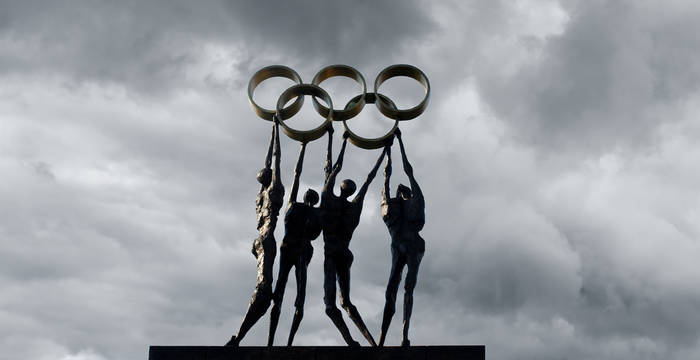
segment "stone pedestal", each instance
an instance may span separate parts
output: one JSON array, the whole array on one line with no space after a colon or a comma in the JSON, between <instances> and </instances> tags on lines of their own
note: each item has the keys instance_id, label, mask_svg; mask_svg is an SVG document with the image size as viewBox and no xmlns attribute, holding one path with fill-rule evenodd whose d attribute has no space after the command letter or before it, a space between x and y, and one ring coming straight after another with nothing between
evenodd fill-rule
<instances>
[{"instance_id":1,"label":"stone pedestal","mask_svg":"<svg viewBox=\"0 0 700 360\"><path fill-rule=\"evenodd\" d=\"M473 345L471 346L413 346L409 348L393 347L374 348L370 347L351 348L338 346L260 347L247 347L243 346L238 348L218 346L151 346L149 350L149 360L288 360L394 360L485 360L485 345Z\"/></svg>"}]
</instances>

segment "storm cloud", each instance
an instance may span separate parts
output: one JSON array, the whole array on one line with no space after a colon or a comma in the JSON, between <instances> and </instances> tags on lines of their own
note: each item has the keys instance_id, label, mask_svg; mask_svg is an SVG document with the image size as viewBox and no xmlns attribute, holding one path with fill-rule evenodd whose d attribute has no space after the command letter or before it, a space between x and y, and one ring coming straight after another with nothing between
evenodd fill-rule
<instances>
[{"instance_id":1,"label":"storm cloud","mask_svg":"<svg viewBox=\"0 0 700 360\"><path fill-rule=\"evenodd\" d=\"M145 358L148 344L223 344L240 324L255 282L255 263L249 248L256 234L254 223L255 175L262 164L271 124L257 119L247 103L245 89L250 75L263 66L279 63L295 68L306 82L323 66L341 62L359 68L369 83L387 64L408 63L420 67L431 80L433 98L425 115L401 125L409 156L427 200L426 253L419 276L411 336L413 344L486 344L490 359L688 359L700 356L700 194L700 121L700 46L696 39L700 6L693 1L468 1L434 2L392 1L184 2L0 2L0 270L0 346L8 358L86 360ZM361 221L350 246L355 254L352 294L371 331L378 332L390 259L388 233L379 216L380 175L370 187ZM295 341L300 345L341 345L343 341L323 311L320 238L310 268L305 317ZM321 187L324 148L320 141L309 145L301 189ZM362 180L378 153L349 147L342 176ZM288 188L299 144L285 137L282 142L284 183ZM289 285L277 338L284 337L291 321L294 287ZM266 343L267 320L263 319L243 341L250 346ZM411 98L415 87L399 80L385 86L390 96ZM395 320L387 342L400 343L400 320ZM392 188L406 180L397 163ZM368 106L359 121L379 119ZM260 96L283 90L267 88ZM307 101L303 114L313 114Z\"/></svg>"}]
</instances>

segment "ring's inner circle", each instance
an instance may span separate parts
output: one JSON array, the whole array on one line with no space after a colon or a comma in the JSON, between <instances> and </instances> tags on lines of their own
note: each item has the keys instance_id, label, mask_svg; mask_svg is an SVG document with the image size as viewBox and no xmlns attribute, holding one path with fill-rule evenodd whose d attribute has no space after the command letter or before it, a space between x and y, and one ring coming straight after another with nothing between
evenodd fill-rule
<instances>
[{"instance_id":1,"label":"ring's inner circle","mask_svg":"<svg viewBox=\"0 0 700 360\"><path fill-rule=\"evenodd\" d=\"M367 104L363 110L356 116L346 121L348 128L355 134L364 138L373 139L381 137L385 135L393 128L396 121L385 116L381 113L377 107L372 104Z\"/></svg>"},{"instance_id":2,"label":"ring's inner circle","mask_svg":"<svg viewBox=\"0 0 700 360\"><path fill-rule=\"evenodd\" d=\"M352 79L344 76L334 76L323 81L318 85L321 87L329 94L336 107L342 106L356 96L362 93L362 87L359 83ZM341 107L333 110L343 110L343 108ZM322 104L328 106L323 101Z\"/></svg>"},{"instance_id":3,"label":"ring's inner circle","mask_svg":"<svg viewBox=\"0 0 700 360\"><path fill-rule=\"evenodd\" d=\"M379 93L386 96L392 100L398 109L402 110L411 108L418 105L425 97L426 90L424 86L414 79L406 76L395 76L384 81L378 89Z\"/></svg>"},{"instance_id":4,"label":"ring's inner circle","mask_svg":"<svg viewBox=\"0 0 700 360\"><path fill-rule=\"evenodd\" d=\"M312 95L305 95L306 98L302 107L295 115L290 118L285 120L285 124L294 129L303 131L315 129L326 120L316 112L311 100ZM284 106L285 108L292 104L298 98L293 96ZM329 106L323 98L314 96L320 103L327 107ZM335 106L335 100L331 98L334 104Z\"/></svg>"},{"instance_id":5,"label":"ring's inner circle","mask_svg":"<svg viewBox=\"0 0 700 360\"><path fill-rule=\"evenodd\" d=\"M279 95L289 87L296 84L293 80L279 76L275 77L269 78L261 82L255 89L253 93L253 100L260 106L266 109L274 110L276 106ZM293 101L286 103L285 108L293 103Z\"/></svg>"}]
</instances>

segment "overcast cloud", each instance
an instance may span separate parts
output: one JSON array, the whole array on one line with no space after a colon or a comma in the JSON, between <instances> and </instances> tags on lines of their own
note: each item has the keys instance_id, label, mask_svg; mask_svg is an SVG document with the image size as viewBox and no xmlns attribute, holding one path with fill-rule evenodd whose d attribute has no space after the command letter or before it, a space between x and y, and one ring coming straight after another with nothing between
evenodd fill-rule
<instances>
[{"instance_id":1,"label":"overcast cloud","mask_svg":"<svg viewBox=\"0 0 700 360\"><path fill-rule=\"evenodd\" d=\"M324 2L54 1L0 1L0 347L6 359L116 360L146 358L148 345L222 345L240 324L255 282L255 261L249 250L255 235L255 176L262 163L271 125L255 117L246 100L246 82L257 69L275 63L294 67L307 83L321 67L339 62L359 68L370 86L379 70L396 62L419 66L431 80L433 98L424 116L401 124L408 153L427 199L426 251L417 286L411 339L413 344L485 344L490 359L692 359L700 357L700 92L700 2L689 0L657 1L495 1L454 1L435 2L391 1ZM379 216L380 175L370 189L351 247L354 253L352 297L373 333L378 336L390 258L388 233ZM310 268L305 317L295 341L299 345L342 345L342 338L322 310L322 242L319 238ZM343 176L362 180L378 153L349 147ZM310 143L301 187L321 187L323 144ZM288 189L298 144L286 137L282 142L284 183ZM277 341L280 345L289 328L295 293L293 279L288 286ZM395 99L416 99L417 84L397 81L382 88ZM266 343L267 317L243 340L247 346ZM271 81L258 100L271 105L285 83ZM399 311L387 342L400 344ZM368 106L357 123L379 119ZM328 80L328 88L338 90L347 82ZM353 93L341 90L330 95L346 100ZM398 166L392 188L404 179ZM374 128L364 123L357 128L369 134ZM303 114L313 114L307 101Z\"/></svg>"}]
</instances>

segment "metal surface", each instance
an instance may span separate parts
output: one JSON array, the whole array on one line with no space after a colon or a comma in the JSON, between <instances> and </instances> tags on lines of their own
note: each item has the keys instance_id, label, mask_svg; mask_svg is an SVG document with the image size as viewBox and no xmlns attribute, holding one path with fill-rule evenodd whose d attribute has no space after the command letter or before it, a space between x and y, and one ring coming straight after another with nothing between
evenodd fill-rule
<instances>
[{"instance_id":1,"label":"metal surface","mask_svg":"<svg viewBox=\"0 0 700 360\"><path fill-rule=\"evenodd\" d=\"M402 346L410 346L408 335L413 305L413 294L417 281L418 272L425 250L425 241L419 234L425 223L425 203L422 191L413 174L413 169L407 158L404 147L401 132L397 130L396 134L399 142L404 170L410 182L410 188L402 184L398 185L395 198L390 196L390 177L392 172L391 147L387 146L387 161L384 172L385 178L381 202L382 218L388 228L391 238L391 250L392 258L390 275L385 295L386 297L379 342L379 346L383 346L395 309L396 298L404 267L407 267L404 296Z\"/></svg>"},{"instance_id":2,"label":"metal surface","mask_svg":"<svg viewBox=\"0 0 700 360\"><path fill-rule=\"evenodd\" d=\"M335 195L334 190L336 178L342 168L347 141L347 137L343 142L335 164L331 166L332 158L332 137L329 133L329 140L326 158L326 178L321 197L321 220L324 243L324 300L327 315L338 329L344 339L349 346L360 346L352 337L340 311L336 305L336 284L338 287L341 307L346 310L347 314L370 344L376 346L374 339L365 324L358 310L351 300L350 293L350 270L354 257L349 247L353 232L359 224L365 196L369 186L374 178L386 151L382 151L381 155L369 173L365 181L353 199L349 201L349 197L355 193L355 183L349 179L342 180L340 187L340 196Z\"/></svg>"},{"instance_id":3,"label":"metal surface","mask_svg":"<svg viewBox=\"0 0 700 360\"><path fill-rule=\"evenodd\" d=\"M306 284L306 270L313 253L312 241L322 231L324 242L324 301L326 313L349 346L356 347L360 344L353 339L336 303L339 294L340 305L372 347L377 345L350 296L350 271L354 256L349 247L354 231L359 224L365 196L385 156L388 158L385 170L385 184L382 193L382 216L391 236L392 268L387 288L379 345L383 346L390 323L395 311L396 296L404 267L408 267L405 284L403 341L402 346L409 347L408 333L418 270L424 251L425 243L419 234L425 221L423 195L413 175L413 169L406 156L398 122L416 118L426 109L430 94L429 81L422 71L410 65L392 65L379 72L374 85L374 92L367 93L365 81L360 72L346 65L333 65L324 68L316 74L311 84L304 84L296 72L286 66L272 65L257 71L250 80L248 86L248 98L256 114L263 119L275 121L264 167L257 176L261 186L256 203L259 236L254 242L252 251L257 260L258 270L257 284L239 331L227 344L236 347L249 330L266 312L273 301L268 344L273 345L288 275L294 266L297 279L296 309L288 342L290 346L303 316ZM288 209L285 215L285 237L282 241L280 270L274 292L272 290L272 271L277 249L274 233L285 190L279 172L281 155L279 129L280 125L287 136L302 143L296 167ZM323 136L328 133L324 184L318 208L314 207L319 195L313 190L308 190L302 203L296 201L306 144ZM340 196L334 194L335 180L342 168L347 142L364 149L384 148L357 193L355 183L348 178L340 182ZM377 91L384 81L397 76L412 77L425 87L425 98L417 105L409 109L398 109L393 100ZM365 104L375 104L383 115L395 121L394 125L385 135L375 138L365 138L352 131L348 122L363 110ZM325 80L337 76L344 76L352 79L362 86L362 93L351 99L342 110L334 110L331 96L319 85ZM297 82L279 95L274 111L260 107L253 99L254 90L261 82L273 77L285 77ZM312 96L315 110L325 119L317 128L309 130L294 129L285 122L300 111L305 95ZM395 134L399 140L404 168L411 186L400 185L394 198L389 194L389 181L391 174L391 148ZM332 160L333 120L342 121L345 130L343 142L335 164ZM327 105L322 105L316 98L323 100ZM288 107L283 107L296 97Z\"/></svg>"},{"instance_id":4,"label":"metal surface","mask_svg":"<svg viewBox=\"0 0 700 360\"><path fill-rule=\"evenodd\" d=\"M268 338L268 347L273 345L276 330L281 313L281 308L288 277L291 270L294 266L297 291L297 296L294 302L295 311L288 339L287 346L291 346L303 316L306 291L307 269L313 254L313 249L311 242L319 236L321 231L320 216L320 209L314 206L319 200L318 192L308 189L302 202L297 201L297 195L299 188L306 146L306 142L302 142L298 159L295 167L292 187L284 220L285 228L285 234L280 247L280 260L279 273L273 295L274 304L271 313L270 326Z\"/></svg>"},{"instance_id":5,"label":"metal surface","mask_svg":"<svg viewBox=\"0 0 700 360\"><path fill-rule=\"evenodd\" d=\"M280 96L277 103L277 110L280 115L279 118L284 132L291 138L298 141L307 142L315 140L324 135L328 126L332 120L331 116L332 112L328 112L324 122L316 128L311 130L297 130L288 126L284 121L290 118L292 115L284 117L284 109L281 108L290 100L295 97L299 99L306 95L311 95L322 98L328 105L331 110L333 107L332 100L326 91L316 85L310 84L300 84L294 85L283 92Z\"/></svg>"},{"instance_id":6,"label":"metal surface","mask_svg":"<svg viewBox=\"0 0 700 360\"><path fill-rule=\"evenodd\" d=\"M277 251L277 247L274 235L279 212L283 204L284 190L280 175L281 151L279 136L279 121L274 121L272 133L265 161L265 166L258 174L257 179L261 186L256 199L257 228L260 235L254 241L251 251L257 262L257 282L245 316L237 334L232 336L226 346L237 346L247 333L266 312L272 300L273 266Z\"/></svg>"},{"instance_id":7,"label":"metal surface","mask_svg":"<svg viewBox=\"0 0 700 360\"><path fill-rule=\"evenodd\" d=\"M403 121L415 118L424 112L428 104L430 95L430 85L427 76L419 69L411 65L403 64L388 66L378 74L374 84L374 92L379 94L379 87L388 79L398 76L404 76L412 78L416 80L424 86L425 90L425 97L419 104L412 108L403 110L396 109L396 107L392 107L388 102L383 101L380 96L376 104L384 115L393 119Z\"/></svg>"},{"instance_id":8,"label":"metal surface","mask_svg":"<svg viewBox=\"0 0 700 360\"><path fill-rule=\"evenodd\" d=\"M337 121L344 121L353 117L361 112L365 104L366 85L365 80L361 73L357 70L347 65L331 65L320 70L314 77L311 84L317 85L329 78L339 76L347 77L356 81L362 88L362 93L356 97L357 99L353 106L345 106L344 110L334 110L333 113L332 120ZM321 104L314 98L313 100L314 106L320 115L324 117L328 117L329 109Z\"/></svg>"},{"instance_id":9,"label":"metal surface","mask_svg":"<svg viewBox=\"0 0 700 360\"><path fill-rule=\"evenodd\" d=\"M361 148L370 150L380 148L386 145L386 144L394 135L394 131L397 129L399 121L395 120L393 127L383 136L375 138L365 138L354 133L349 127L346 120L342 120L345 130L349 135L349 141L354 145ZM376 100L375 93L368 93L363 97L367 104L374 104ZM393 101L384 95L378 94L381 99L395 108ZM346 107L351 106L356 101L360 99L361 95L359 95L349 101Z\"/></svg>"},{"instance_id":10,"label":"metal surface","mask_svg":"<svg viewBox=\"0 0 700 360\"><path fill-rule=\"evenodd\" d=\"M247 93L248 91L248 99L256 114L263 119L271 121L273 117L278 111L266 109L258 105L253 99L254 90L263 81L273 77L285 77L299 84L302 83L301 77L291 68L281 65L272 65L258 70L251 78L248 84ZM298 97L297 100L288 107L280 111L280 116L285 119L289 118L295 114L300 110L303 103L303 97Z\"/></svg>"},{"instance_id":11,"label":"metal surface","mask_svg":"<svg viewBox=\"0 0 700 360\"><path fill-rule=\"evenodd\" d=\"M285 66L277 65L265 67L254 74L249 83L248 90L248 95L251 105L258 116L269 121L276 114L281 121L284 132L291 138L298 141L307 142L318 139L323 135L325 126L334 121L343 121L344 127L350 134L349 141L354 145L364 149L378 149L391 137L390 133L378 138L365 138L358 135L351 130L346 122L361 112L366 104L374 103L383 115L397 121L392 130L398 128L398 121L406 121L416 118L425 111L429 102L430 94L430 85L427 76L419 69L411 65L403 64L392 65L382 70L377 76L374 83L374 93L367 93L365 79L359 71L348 65L337 64L324 67L314 77L311 84L303 84L299 75L293 70ZM378 92L381 85L387 80L399 76L406 76L414 79L425 87L425 96L419 104L409 109L399 109L389 97ZM323 81L336 76L347 77L357 82L362 87L362 92L349 101L343 110L334 110L330 96L319 86ZM279 97L275 111L265 109L256 104L253 98L254 89L264 80L277 76L289 78L298 83L288 89ZM312 101L317 112L325 119L324 123L312 130L298 130L290 127L283 122L295 115L300 109L303 103L303 95L313 95ZM286 108L282 107L294 97L298 98ZM328 105L321 104L316 97L322 98Z\"/></svg>"}]
</instances>

